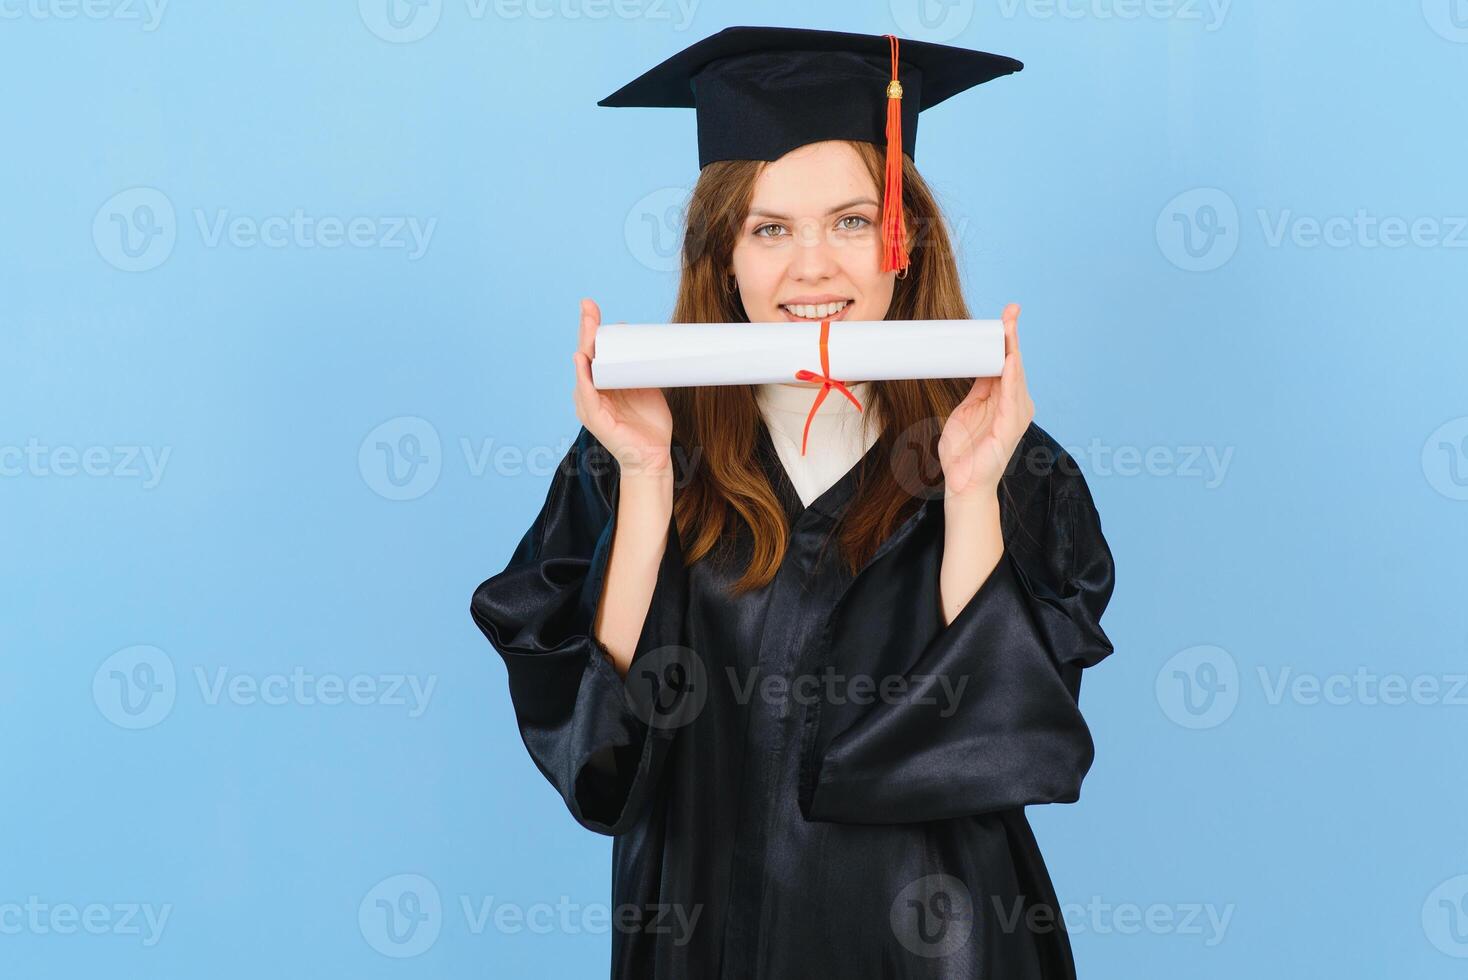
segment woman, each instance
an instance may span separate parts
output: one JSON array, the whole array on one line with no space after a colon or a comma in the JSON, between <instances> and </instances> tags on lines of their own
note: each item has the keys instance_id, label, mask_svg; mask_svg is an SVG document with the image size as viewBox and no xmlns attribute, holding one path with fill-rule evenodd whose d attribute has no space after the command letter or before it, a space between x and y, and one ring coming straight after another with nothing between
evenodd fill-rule
<instances>
[{"instance_id":1,"label":"woman","mask_svg":"<svg viewBox=\"0 0 1468 980\"><path fill-rule=\"evenodd\" d=\"M477 588L470 606L477 623L505 660L518 722L529 753L584 827L613 836L613 977L686 978L1073 977L1074 968L1054 892L1022 807L1075 800L1093 757L1092 739L1077 706L1080 672L1113 650L1098 622L1113 589L1113 563L1083 476L1056 442L1032 422L1013 305L1004 310L1005 362L1000 378L862 382L820 404L807 433L799 406L824 386L795 384L597 391L589 373L600 312L583 300L574 400L583 429L553 479L544 507L504 570ZM907 153L893 183L895 130L878 133L860 112L837 135L803 117L774 146L739 146L705 162L689 208L675 322L968 318L941 213ZM733 102L795 76L805 88L826 79L845 97L882 38L738 28L753 34L713 38L654 71L693 75L700 98L717 99L723 72L742 72L722 97ZM944 59L980 54L906 42L902 86L939 91ZM891 252L882 208L900 201L901 249ZM707 128L738 125L700 102L700 143Z\"/></svg>"}]
</instances>

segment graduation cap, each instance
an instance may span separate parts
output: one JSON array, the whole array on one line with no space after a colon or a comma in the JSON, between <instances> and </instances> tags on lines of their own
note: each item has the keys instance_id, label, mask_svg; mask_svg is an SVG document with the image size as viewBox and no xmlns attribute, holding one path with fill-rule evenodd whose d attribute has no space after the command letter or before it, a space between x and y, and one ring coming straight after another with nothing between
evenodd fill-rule
<instances>
[{"instance_id":1,"label":"graduation cap","mask_svg":"<svg viewBox=\"0 0 1468 980\"><path fill-rule=\"evenodd\" d=\"M796 147L823 140L858 140L886 146L882 271L902 270L908 266L902 212L902 153L914 157L919 113L967 89L1022 69L1022 62L1003 56L928 42L901 40L894 35L870 35L786 28L731 27L691 45L597 103L605 107L671 107L696 109L700 168L721 160L775 160Z\"/></svg>"}]
</instances>

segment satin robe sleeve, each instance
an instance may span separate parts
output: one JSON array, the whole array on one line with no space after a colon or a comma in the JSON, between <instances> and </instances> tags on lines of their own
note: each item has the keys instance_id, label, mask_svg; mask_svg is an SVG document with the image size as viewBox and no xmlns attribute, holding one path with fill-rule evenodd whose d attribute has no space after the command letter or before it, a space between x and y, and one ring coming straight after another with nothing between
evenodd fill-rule
<instances>
[{"instance_id":1,"label":"satin robe sleeve","mask_svg":"<svg viewBox=\"0 0 1468 980\"><path fill-rule=\"evenodd\" d=\"M626 683L593 633L593 620L604 585L615 530L618 481L615 460L584 427L553 476L544 505L503 570L478 586L471 599L472 618L505 662L511 699L522 739L537 767L560 793L575 820L597 833L616 835L630 828L647 809L675 729L649 724ZM652 649L681 642L686 604L686 577L675 526L672 520L653 596L628 676L635 679L637 658Z\"/></svg>"},{"instance_id":2,"label":"satin robe sleeve","mask_svg":"<svg viewBox=\"0 0 1468 980\"><path fill-rule=\"evenodd\" d=\"M1080 672L1114 650L1099 622L1113 590L1114 564L1084 480L1043 507L1049 525L1043 550L1007 546L995 569L950 624L940 628L922 648L906 677L912 691L927 695L877 701L814 757L801 790L807 819L862 823L925 821L988 813L1040 803L1074 802L1095 754L1092 739L1077 704ZM957 698L945 697L936 679L963 686Z\"/></svg>"}]
</instances>

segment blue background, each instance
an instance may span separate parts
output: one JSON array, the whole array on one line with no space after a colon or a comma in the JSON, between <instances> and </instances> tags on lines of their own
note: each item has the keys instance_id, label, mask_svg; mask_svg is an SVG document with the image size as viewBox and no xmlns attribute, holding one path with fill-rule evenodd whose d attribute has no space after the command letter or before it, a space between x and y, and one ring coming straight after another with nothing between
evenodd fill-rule
<instances>
[{"instance_id":1,"label":"blue background","mask_svg":"<svg viewBox=\"0 0 1468 980\"><path fill-rule=\"evenodd\" d=\"M476 0L315 3L174 2L157 19L131 0L5 0L0 25L6 153L0 155L0 548L4 607L0 653L0 976L603 977L610 939L604 921L580 917L609 901L610 841L578 829L518 742L500 663L466 612L472 587L504 565L578 425L570 395L578 297L595 296L610 321L667 319L679 202L697 175L692 113L596 109L594 101L683 46L734 23L817 27L945 41L1020 57L1026 70L924 113L917 160L953 220L975 316L1017 300L1037 420L1084 465L1118 564L1118 587L1105 621L1117 654L1088 674L1082 699L1099 751L1079 804L1029 812L1064 903L1082 977L1460 976L1468 953L1468 782L1463 772L1468 524L1468 237L1462 163L1468 155L1468 2L1369 4L1097 0L839 4L562 0L480 5ZM570 909L548 929L477 923L464 904ZM413 935L384 932L378 898L423 915ZM365 686L359 703L320 703L325 675ZM312 678L268 704L248 686L295 673ZM1396 674L1418 694L1383 700L1370 678ZM127 906L169 911L160 936ZM92 902L98 935L66 923ZM426 706L392 686L406 676L428 691Z\"/></svg>"}]
</instances>

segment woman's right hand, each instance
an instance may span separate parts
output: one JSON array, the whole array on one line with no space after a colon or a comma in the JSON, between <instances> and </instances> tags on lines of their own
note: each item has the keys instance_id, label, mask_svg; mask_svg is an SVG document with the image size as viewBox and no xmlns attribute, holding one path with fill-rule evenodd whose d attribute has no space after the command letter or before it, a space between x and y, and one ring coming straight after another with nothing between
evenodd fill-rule
<instances>
[{"instance_id":1,"label":"woman's right hand","mask_svg":"<svg viewBox=\"0 0 1468 980\"><path fill-rule=\"evenodd\" d=\"M574 395L578 419L618 461L622 476L641 475L656 477L671 475L672 416L661 388L610 389L602 392L593 385L590 363L595 353L595 333L601 322L600 309L592 299L582 299L578 351L573 355L576 371Z\"/></svg>"}]
</instances>

